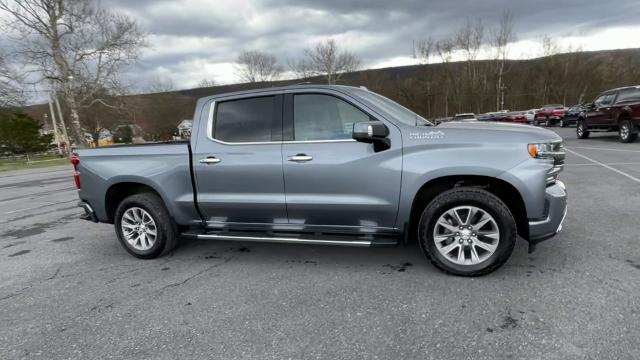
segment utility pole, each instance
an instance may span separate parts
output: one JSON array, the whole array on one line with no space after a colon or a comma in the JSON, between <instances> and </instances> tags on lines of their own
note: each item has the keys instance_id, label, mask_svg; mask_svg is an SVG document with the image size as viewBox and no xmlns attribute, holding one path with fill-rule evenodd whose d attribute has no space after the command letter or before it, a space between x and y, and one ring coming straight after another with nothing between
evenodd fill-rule
<instances>
[{"instance_id":1,"label":"utility pole","mask_svg":"<svg viewBox=\"0 0 640 360\"><path fill-rule=\"evenodd\" d=\"M71 145L70 140L67 133L66 125L64 121L61 109L57 95L54 92L53 96L54 100L57 110L60 121L62 126L62 130L66 146L66 150L69 155L71 152Z\"/></svg>"},{"instance_id":2,"label":"utility pole","mask_svg":"<svg viewBox=\"0 0 640 360\"><path fill-rule=\"evenodd\" d=\"M52 121L53 126L54 138L56 142L58 150L58 152L61 156L63 153L61 147L60 141L57 128L56 119L50 94L49 94L48 98L48 102Z\"/></svg>"},{"instance_id":3,"label":"utility pole","mask_svg":"<svg viewBox=\"0 0 640 360\"><path fill-rule=\"evenodd\" d=\"M504 110L504 104L505 90L507 89L506 86L502 85L500 88L501 94L501 102L500 109L497 111Z\"/></svg>"}]
</instances>

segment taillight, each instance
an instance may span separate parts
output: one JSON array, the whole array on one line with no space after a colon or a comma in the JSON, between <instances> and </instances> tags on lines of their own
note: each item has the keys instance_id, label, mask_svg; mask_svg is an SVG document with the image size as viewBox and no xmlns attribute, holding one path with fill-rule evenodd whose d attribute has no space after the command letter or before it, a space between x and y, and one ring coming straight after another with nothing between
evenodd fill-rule
<instances>
[{"instance_id":1,"label":"taillight","mask_svg":"<svg viewBox=\"0 0 640 360\"><path fill-rule=\"evenodd\" d=\"M80 162L80 160L78 156L74 154L74 155L71 156L70 161L72 164L74 168L74 172L73 176L75 184L78 190L82 189L81 188L80 180L79 176L78 165Z\"/></svg>"}]
</instances>

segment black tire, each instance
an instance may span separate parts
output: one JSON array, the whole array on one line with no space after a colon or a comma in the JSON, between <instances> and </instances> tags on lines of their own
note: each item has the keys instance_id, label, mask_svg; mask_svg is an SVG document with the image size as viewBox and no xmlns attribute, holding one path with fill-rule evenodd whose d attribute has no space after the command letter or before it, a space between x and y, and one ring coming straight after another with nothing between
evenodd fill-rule
<instances>
[{"instance_id":1,"label":"black tire","mask_svg":"<svg viewBox=\"0 0 640 360\"><path fill-rule=\"evenodd\" d=\"M472 277L488 274L500 268L508 259L513 251L517 237L516 223L508 207L496 196L486 190L469 187L458 187L444 192L435 197L425 208L418 224L418 234L420 246L426 256L434 266L447 273L455 275ZM497 224L500 237L496 251L482 262L474 265L462 265L453 263L438 251L435 244L433 233L436 222L446 211L455 207L464 205L478 207L492 216Z\"/></svg>"},{"instance_id":2,"label":"black tire","mask_svg":"<svg viewBox=\"0 0 640 360\"><path fill-rule=\"evenodd\" d=\"M584 120L580 119L577 122L576 130L576 134L578 139L584 139L588 138L590 133L586 124Z\"/></svg>"},{"instance_id":3,"label":"black tire","mask_svg":"<svg viewBox=\"0 0 640 360\"><path fill-rule=\"evenodd\" d=\"M137 258L146 259L151 259L156 258L169 252L176 246L178 237L177 232L177 227L172 220L162 200L158 195L151 193L138 193L130 196L124 199L118 206L115 213L115 230L119 241L126 251ZM136 249L130 244L126 240L121 227L122 219L126 211L134 207L138 207L146 211L153 219L156 225L156 239L153 245L147 250L140 250Z\"/></svg>"},{"instance_id":4,"label":"black tire","mask_svg":"<svg viewBox=\"0 0 640 360\"><path fill-rule=\"evenodd\" d=\"M626 119L621 121L618 133L620 142L625 143L631 143L635 141L638 135L634 128L630 120Z\"/></svg>"}]
</instances>

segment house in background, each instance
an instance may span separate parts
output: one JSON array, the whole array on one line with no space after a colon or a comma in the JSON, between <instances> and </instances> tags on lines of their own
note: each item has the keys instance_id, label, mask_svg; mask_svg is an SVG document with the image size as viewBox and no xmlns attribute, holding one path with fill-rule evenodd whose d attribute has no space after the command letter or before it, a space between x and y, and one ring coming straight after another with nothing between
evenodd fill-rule
<instances>
[{"instance_id":1,"label":"house in background","mask_svg":"<svg viewBox=\"0 0 640 360\"><path fill-rule=\"evenodd\" d=\"M191 133L193 124L193 120L187 119L181 121L179 125L177 127L177 134L176 138L179 139L188 139L191 137Z\"/></svg>"},{"instance_id":2,"label":"house in background","mask_svg":"<svg viewBox=\"0 0 640 360\"><path fill-rule=\"evenodd\" d=\"M116 138L122 137L124 132L125 127L130 129L129 133L131 136L131 143L137 144L147 142L143 138L143 132L142 128L138 125L134 124L127 124L125 125L119 125L114 129L114 133L116 136ZM122 139L117 139L120 140Z\"/></svg>"}]
</instances>

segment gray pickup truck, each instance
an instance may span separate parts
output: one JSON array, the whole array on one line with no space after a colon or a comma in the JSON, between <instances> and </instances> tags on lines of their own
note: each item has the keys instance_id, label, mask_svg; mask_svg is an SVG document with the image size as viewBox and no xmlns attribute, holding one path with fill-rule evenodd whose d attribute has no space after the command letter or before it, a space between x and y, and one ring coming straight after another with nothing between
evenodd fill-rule
<instances>
[{"instance_id":1,"label":"gray pickup truck","mask_svg":"<svg viewBox=\"0 0 640 360\"><path fill-rule=\"evenodd\" d=\"M452 274L467 276L483 275L500 267L510 256L518 235L529 241L530 247L560 232L566 212L566 194L564 184L556 178L563 167L565 155L561 138L551 131L530 126L479 122L448 122L437 126L393 101L361 87L300 85L209 96L197 101L191 141L78 150L72 159L84 219L114 224L118 240L131 255L141 258L155 258L173 249L179 238L360 246L391 246L416 240L425 256L438 268Z\"/></svg>"}]
</instances>

